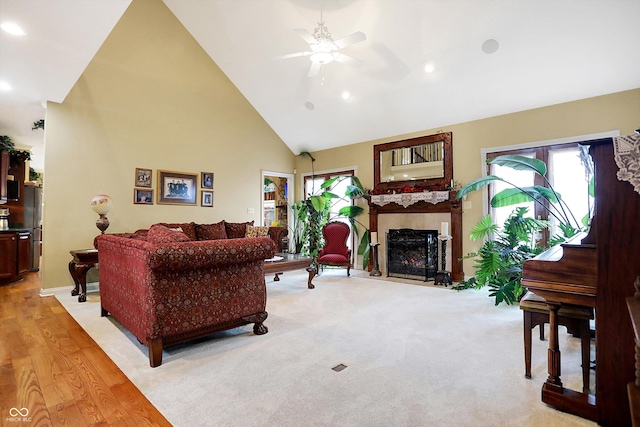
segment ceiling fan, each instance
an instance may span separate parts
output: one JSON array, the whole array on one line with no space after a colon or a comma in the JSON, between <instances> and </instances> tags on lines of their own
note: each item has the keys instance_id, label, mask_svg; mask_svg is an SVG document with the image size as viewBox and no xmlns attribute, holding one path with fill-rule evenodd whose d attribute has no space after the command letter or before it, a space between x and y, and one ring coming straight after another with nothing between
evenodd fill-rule
<instances>
[{"instance_id":1,"label":"ceiling fan","mask_svg":"<svg viewBox=\"0 0 640 427\"><path fill-rule=\"evenodd\" d=\"M348 64L357 67L362 65L363 61L354 58L343 54L340 50L350 45L366 40L366 35L359 31L335 41L334 41L323 20L321 11L320 21L312 34L304 29L294 29L309 45L310 51L299 52L276 57L278 59L282 59L305 56L309 56L311 61L311 66L307 77L313 77L317 76L322 65L335 61Z\"/></svg>"}]
</instances>

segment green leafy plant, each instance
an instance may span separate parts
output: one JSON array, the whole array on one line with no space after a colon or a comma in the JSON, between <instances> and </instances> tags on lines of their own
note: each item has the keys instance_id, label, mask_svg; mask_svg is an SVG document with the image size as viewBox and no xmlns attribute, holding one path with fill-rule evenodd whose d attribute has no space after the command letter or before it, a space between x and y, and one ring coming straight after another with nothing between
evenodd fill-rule
<instances>
[{"instance_id":1,"label":"green leafy plant","mask_svg":"<svg viewBox=\"0 0 640 427\"><path fill-rule=\"evenodd\" d=\"M44 131L45 124L45 120L43 119L41 119L33 123L32 130L43 129Z\"/></svg>"},{"instance_id":2,"label":"green leafy plant","mask_svg":"<svg viewBox=\"0 0 640 427\"><path fill-rule=\"evenodd\" d=\"M456 285L452 289L459 290L474 288L479 289L489 286L490 290L489 296L495 298L495 306L501 303L512 304L518 301L524 290L521 284L522 274L522 266L525 261L542 252L542 248L536 245L534 236L542 229L548 226L548 222L525 216L528 210L524 207L517 207L507 219L501 229L497 226L489 215L483 217L473 228L470 235L471 240L477 240L484 239L484 244L480 249L467 255L462 259L474 259L475 276Z\"/></svg>"},{"instance_id":3,"label":"green leafy plant","mask_svg":"<svg viewBox=\"0 0 640 427\"><path fill-rule=\"evenodd\" d=\"M290 206L292 214L293 222L292 233L293 249L294 253L302 253L303 248L304 244L304 228L305 224L304 222L305 216L300 213L301 208L302 210L302 203L300 202L294 204Z\"/></svg>"},{"instance_id":4,"label":"green leafy plant","mask_svg":"<svg viewBox=\"0 0 640 427\"><path fill-rule=\"evenodd\" d=\"M467 255L462 259L475 258L475 276L468 280L461 281L454 289L461 289L490 287L490 296L495 298L495 305L502 303L514 304L526 290L521 286L522 266L526 260L542 252L544 248L540 247L532 236L550 225L549 221L537 220L523 216L527 213L527 208L516 208L500 230L494 223L490 216L485 216L473 229L470 236L471 240L486 239L480 250ZM505 155L488 160L487 163L508 167L515 170L531 171L543 178L547 186L536 185L528 187L520 187L500 177L491 175L474 180L460 189L457 194L458 200L472 191L478 190L496 181L501 181L511 186L495 194L490 201L492 207L505 207L527 202L535 202L548 212L549 217L556 218L560 232L550 238L547 245L552 246L563 242L588 228L589 212L579 223L560 195L555 191L546 177L547 169L545 163L540 160L516 155ZM587 172L591 172L590 162L586 155L582 159ZM589 186L589 193L593 196L593 177Z\"/></svg>"},{"instance_id":5,"label":"green leafy plant","mask_svg":"<svg viewBox=\"0 0 640 427\"><path fill-rule=\"evenodd\" d=\"M6 135L0 135L0 152L10 152L14 150L15 146L10 137Z\"/></svg>"},{"instance_id":6,"label":"green leafy plant","mask_svg":"<svg viewBox=\"0 0 640 427\"><path fill-rule=\"evenodd\" d=\"M546 165L542 160L515 155L506 155L488 159L487 163L511 168L515 170L526 171L531 171L543 178L547 186L536 185L527 187L520 187L498 176L491 175L474 180L460 189L457 194L458 200L473 191L478 190L496 181L501 181L511 186L494 195L490 202L492 207L504 207L532 201L539 205L558 221L558 226L562 234L552 237L550 243L557 244L573 236L585 228L588 222L588 215L579 222L575 218L566 204L550 184L546 176L547 170Z\"/></svg>"},{"instance_id":7,"label":"green leafy plant","mask_svg":"<svg viewBox=\"0 0 640 427\"><path fill-rule=\"evenodd\" d=\"M301 241L301 252L306 255L311 257L315 266L317 266L317 259L320 248L322 244L322 228L328 222L331 203L329 194L324 193L320 195L314 195L302 200L295 205L294 211L298 220L302 225L302 229L300 233Z\"/></svg>"},{"instance_id":8,"label":"green leafy plant","mask_svg":"<svg viewBox=\"0 0 640 427\"><path fill-rule=\"evenodd\" d=\"M10 150L10 167L15 167L19 166L23 162L31 160L31 152L29 151L14 149Z\"/></svg>"}]
</instances>

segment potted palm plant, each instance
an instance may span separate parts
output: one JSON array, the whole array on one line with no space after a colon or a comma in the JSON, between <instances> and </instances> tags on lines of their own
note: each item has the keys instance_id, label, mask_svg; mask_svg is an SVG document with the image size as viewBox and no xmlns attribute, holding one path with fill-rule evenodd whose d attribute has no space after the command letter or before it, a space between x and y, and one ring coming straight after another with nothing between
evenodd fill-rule
<instances>
[{"instance_id":1,"label":"potted palm plant","mask_svg":"<svg viewBox=\"0 0 640 427\"><path fill-rule=\"evenodd\" d=\"M500 230L490 216L484 216L473 229L470 236L472 240L484 239L484 243L480 250L471 253L464 257L477 259L474 265L476 275L470 279L461 281L454 289L482 288L490 285L490 296L495 297L496 306L502 302L513 305L526 290L521 285L522 263L546 249L537 245L533 235L543 229L549 227L549 222L526 217L527 208L516 208ZM486 162L518 170L532 171L543 179L547 186L520 187L497 176L491 175L477 179L462 187L457 194L458 200L473 191L479 190L493 182L501 181L511 186L494 195L490 202L492 207L512 206L520 203L533 201L543 207L549 215L557 220L559 232L549 239L548 246L562 243L588 227L590 212L579 222L575 217L564 200L553 188L546 177L547 171L546 164L538 159L515 155L506 155L490 159ZM587 158L582 158L586 171L592 171ZM588 192L593 196L593 177Z\"/></svg>"}]
</instances>

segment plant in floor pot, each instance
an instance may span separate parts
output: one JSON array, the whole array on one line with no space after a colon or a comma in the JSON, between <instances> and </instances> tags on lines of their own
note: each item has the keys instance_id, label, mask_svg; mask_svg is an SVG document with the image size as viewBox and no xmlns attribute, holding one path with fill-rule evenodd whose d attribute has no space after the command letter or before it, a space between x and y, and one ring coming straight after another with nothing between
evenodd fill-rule
<instances>
[{"instance_id":1,"label":"plant in floor pot","mask_svg":"<svg viewBox=\"0 0 640 427\"><path fill-rule=\"evenodd\" d=\"M474 266L476 275L470 279L461 281L454 289L482 288L488 285L491 289L490 296L495 298L496 305L502 302L509 304L516 303L526 290L521 286L522 266L526 260L540 253L545 249L536 243L535 235L550 225L549 221L536 220L526 216L527 208L517 208L505 222L501 230L487 214L473 229L470 236L471 240L486 239L480 250L467 255L462 259L477 258ZM477 179L461 188L457 194L458 200L470 192L478 190L498 180L512 186L495 194L490 201L492 207L511 206L526 202L535 202L548 212L549 216L557 220L559 232L549 239L548 245L552 246L564 242L578 233L586 230L590 215L588 214L579 222L557 192L552 187L546 177L547 170L545 163L537 159L514 155L504 155L489 160L486 162L518 170L531 171L540 176L548 186L519 187L497 176L491 175ZM593 171L586 157L582 159L586 171ZM593 197L593 178L588 190Z\"/></svg>"},{"instance_id":2,"label":"plant in floor pot","mask_svg":"<svg viewBox=\"0 0 640 427\"><path fill-rule=\"evenodd\" d=\"M472 289L481 289L488 285L490 289L489 297L495 297L495 306L501 303L512 304L517 302L525 290L521 284L523 262L544 251L535 244L535 236L539 231L548 226L548 222L525 216L528 210L524 207L519 207L514 210L501 228L497 226L489 215L483 217L473 228L470 236L471 240L484 240L482 247L476 251L468 254L462 259L474 259L475 276L461 282L452 288L456 290Z\"/></svg>"}]
</instances>

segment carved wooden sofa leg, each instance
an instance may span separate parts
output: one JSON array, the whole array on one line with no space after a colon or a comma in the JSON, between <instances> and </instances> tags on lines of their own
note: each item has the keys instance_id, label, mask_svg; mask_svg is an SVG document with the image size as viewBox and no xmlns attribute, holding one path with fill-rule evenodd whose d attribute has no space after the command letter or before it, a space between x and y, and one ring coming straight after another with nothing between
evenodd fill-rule
<instances>
[{"instance_id":1,"label":"carved wooden sofa leg","mask_svg":"<svg viewBox=\"0 0 640 427\"><path fill-rule=\"evenodd\" d=\"M162 365L162 338L157 338L155 339L148 339L147 344L149 355L150 367L156 367Z\"/></svg>"},{"instance_id":2,"label":"carved wooden sofa leg","mask_svg":"<svg viewBox=\"0 0 640 427\"><path fill-rule=\"evenodd\" d=\"M242 317L242 320L250 323L254 323L253 330L254 334L259 335L265 334L268 332L268 328L262 323L267 319L268 314L265 310L264 312L253 314L248 316Z\"/></svg>"}]
</instances>

